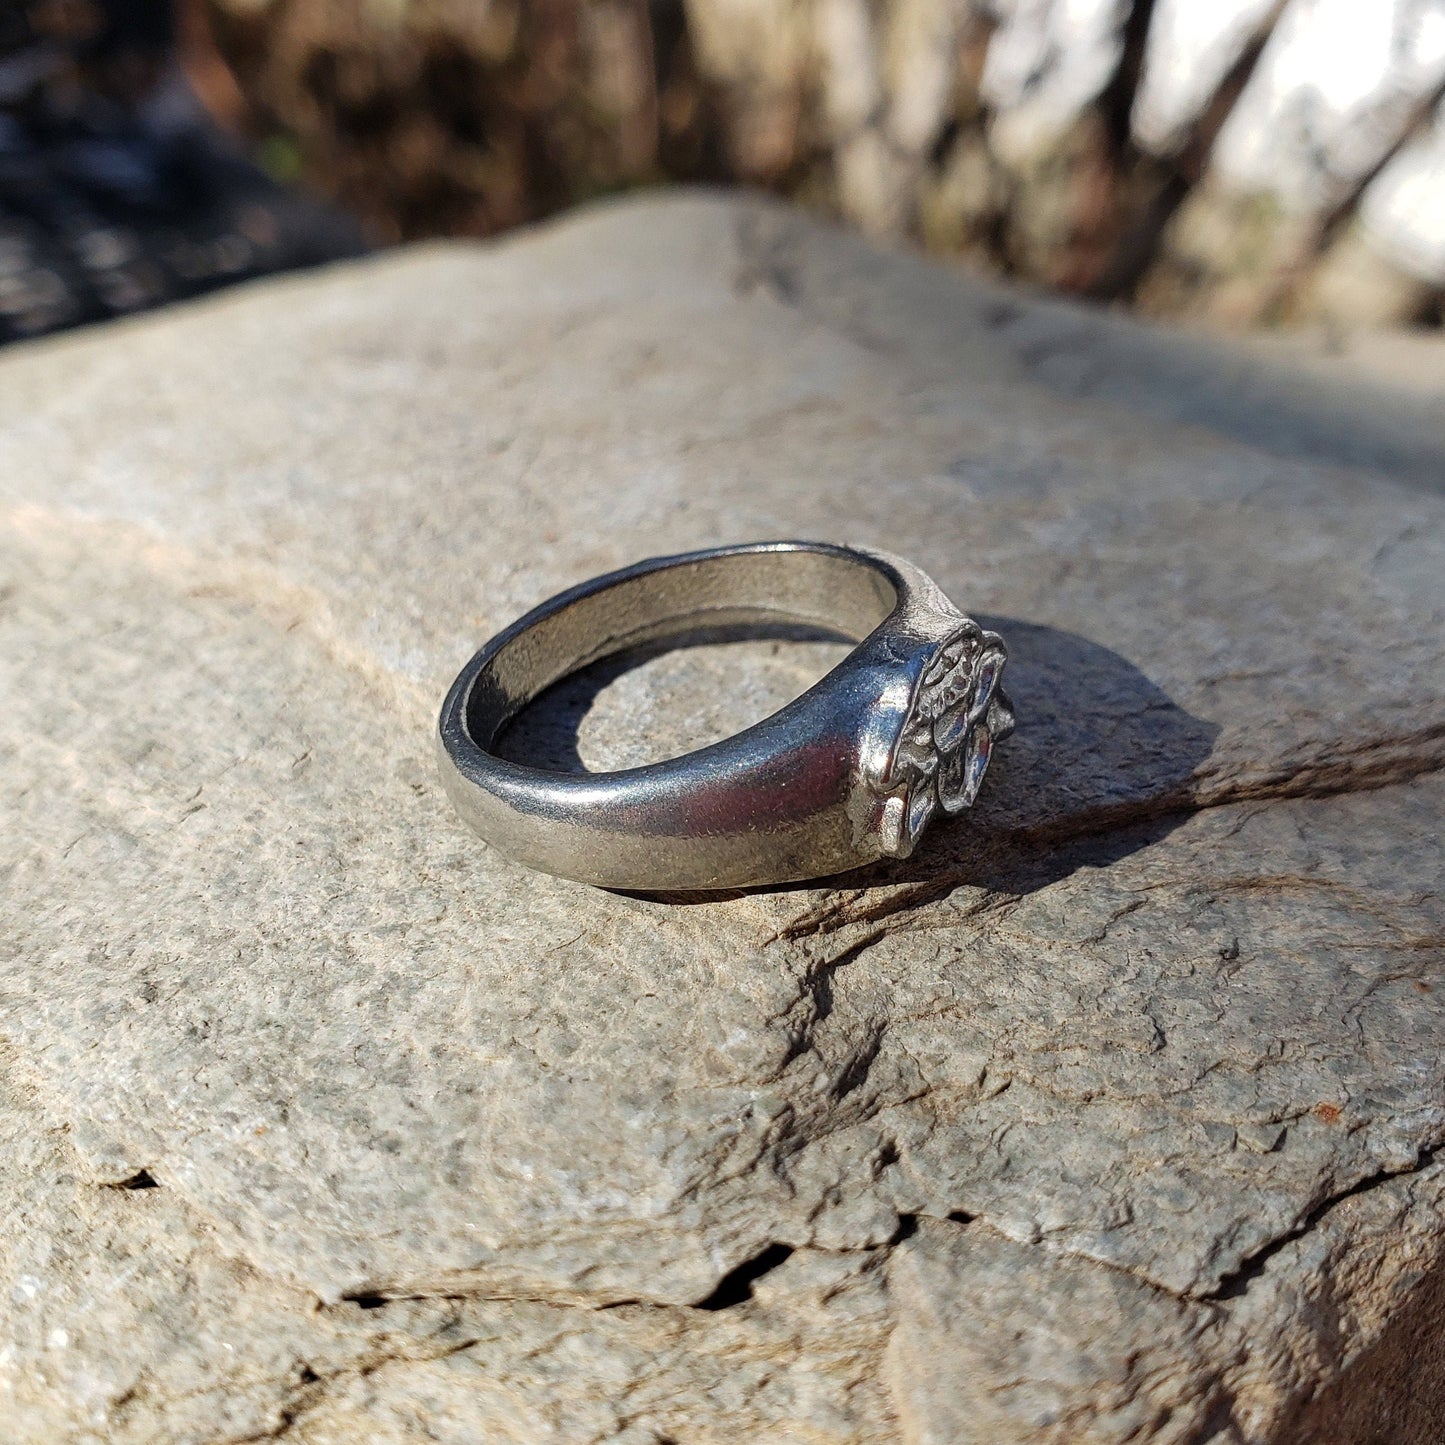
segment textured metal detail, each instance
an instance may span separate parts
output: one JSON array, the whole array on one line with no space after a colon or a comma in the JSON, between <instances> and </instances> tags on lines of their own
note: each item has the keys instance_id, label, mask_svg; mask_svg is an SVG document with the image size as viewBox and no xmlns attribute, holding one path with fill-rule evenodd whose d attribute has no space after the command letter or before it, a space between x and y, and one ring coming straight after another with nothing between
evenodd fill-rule
<instances>
[{"instance_id":1,"label":"textured metal detail","mask_svg":"<svg viewBox=\"0 0 1445 1445\"><path fill-rule=\"evenodd\" d=\"M999 683L1008 652L999 636L962 617L957 628L942 642L919 679L887 769L876 789L885 802L880 817L881 844L886 855L907 858L937 810L953 816L973 805L989 763L993 745L1013 732L1015 722L1012 705Z\"/></svg>"}]
</instances>

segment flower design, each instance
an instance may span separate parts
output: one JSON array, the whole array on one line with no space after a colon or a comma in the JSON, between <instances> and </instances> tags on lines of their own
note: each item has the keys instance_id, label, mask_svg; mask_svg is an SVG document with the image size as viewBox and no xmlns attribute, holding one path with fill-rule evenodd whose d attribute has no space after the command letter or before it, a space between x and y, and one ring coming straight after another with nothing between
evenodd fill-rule
<instances>
[{"instance_id":1,"label":"flower design","mask_svg":"<svg viewBox=\"0 0 1445 1445\"><path fill-rule=\"evenodd\" d=\"M993 744L1012 733L1015 720L1010 702L999 684L1007 654L1000 637L968 620L941 644L918 684L880 791L886 795L882 821L884 853L904 858L911 853L929 820L939 808L951 816L973 805L990 759Z\"/></svg>"}]
</instances>

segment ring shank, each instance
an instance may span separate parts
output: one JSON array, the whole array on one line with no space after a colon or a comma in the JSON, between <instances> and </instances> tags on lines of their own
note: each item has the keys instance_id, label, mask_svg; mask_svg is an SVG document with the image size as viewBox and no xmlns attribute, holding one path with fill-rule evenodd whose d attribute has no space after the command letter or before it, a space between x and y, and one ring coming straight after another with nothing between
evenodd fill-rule
<instances>
[{"instance_id":1,"label":"ring shank","mask_svg":"<svg viewBox=\"0 0 1445 1445\"><path fill-rule=\"evenodd\" d=\"M862 759L887 756L929 657L960 616L927 576L901 559L821 542L760 543L653 559L583 584L542 604L489 641L461 671L443 705L438 727L439 763L448 794L466 823L498 849L534 868L601 886L639 890L727 888L784 882L841 872L880 857L876 799L864 777ZM491 750L505 724L540 692L581 667L621 651L706 626L782 622L812 626L862 641L834 669L790 704L744 731L681 757L615 772L567 774L532 768L499 757Z\"/></svg>"}]
</instances>

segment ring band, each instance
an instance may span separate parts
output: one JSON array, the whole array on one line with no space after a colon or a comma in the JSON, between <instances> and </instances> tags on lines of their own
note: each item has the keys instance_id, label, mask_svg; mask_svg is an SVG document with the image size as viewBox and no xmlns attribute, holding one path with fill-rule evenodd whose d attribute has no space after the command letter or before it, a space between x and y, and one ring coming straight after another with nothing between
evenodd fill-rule
<instances>
[{"instance_id":1,"label":"ring band","mask_svg":"<svg viewBox=\"0 0 1445 1445\"><path fill-rule=\"evenodd\" d=\"M446 790L463 819L492 846L533 868L600 886L633 890L704 890L773 884L827 876L888 856L907 857L934 813L956 814L973 804L994 744L1013 730L1013 711L998 681L1007 655L1002 640L961 613L923 571L887 553L814 542L777 542L732 546L652 559L583 583L543 603L494 637L463 668L444 701L438 725L439 760ZM668 761L608 773L564 774L523 766L491 751L506 724L533 698L571 672L619 652L706 626L805 624L860 641L847 657L791 704L734 736Z\"/></svg>"}]
</instances>

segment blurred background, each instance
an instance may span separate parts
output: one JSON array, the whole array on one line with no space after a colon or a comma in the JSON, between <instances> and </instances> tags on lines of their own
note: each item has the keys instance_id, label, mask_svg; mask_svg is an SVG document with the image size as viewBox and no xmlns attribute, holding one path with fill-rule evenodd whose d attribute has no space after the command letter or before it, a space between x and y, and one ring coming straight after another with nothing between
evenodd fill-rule
<instances>
[{"instance_id":1,"label":"blurred background","mask_svg":"<svg viewBox=\"0 0 1445 1445\"><path fill-rule=\"evenodd\" d=\"M142 308L240 279L428 236L489 236L598 196L670 182L697 181L767 190L886 240L1064 293L1215 325L1440 326L1445 283L1445 0L379 0L0 0L0 340Z\"/></svg>"}]
</instances>

